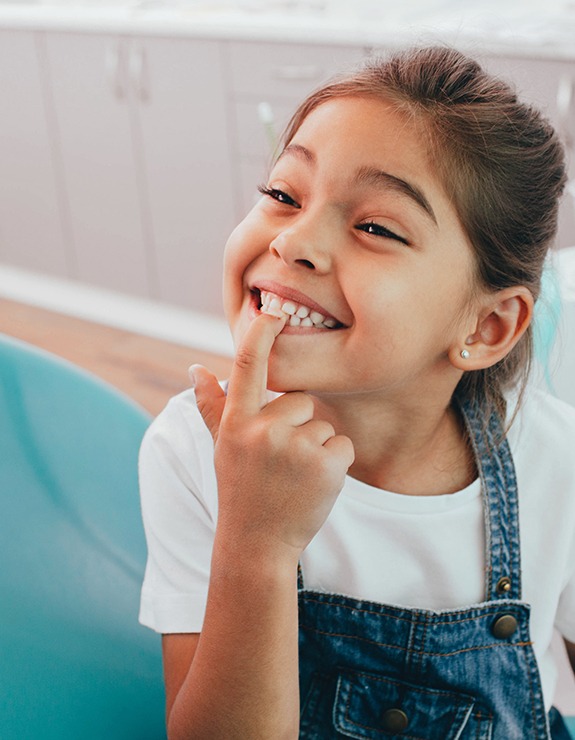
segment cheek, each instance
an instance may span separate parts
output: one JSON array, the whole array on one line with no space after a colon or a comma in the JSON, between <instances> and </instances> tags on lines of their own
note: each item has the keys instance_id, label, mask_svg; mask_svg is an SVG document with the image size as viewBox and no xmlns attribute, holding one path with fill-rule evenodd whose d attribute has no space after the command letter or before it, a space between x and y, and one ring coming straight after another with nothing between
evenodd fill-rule
<instances>
[{"instance_id":1,"label":"cheek","mask_svg":"<svg viewBox=\"0 0 575 740\"><path fill-rule=\"evenodd\" d=\"M244 221L234 229L225 246L223 262L223 282L224 304L226 311L231 310L240 297L243 289L243 277L247 267L253 259L249 246L254 241L249 239Z\"/></svg>"},{"instance_id":2,"label":"cheek","mask_svg":"<svg viewBox=\"0 0 575 740\"><path fill-rule=\"evenodd\" d=\"M256 206L232 232L226 244L224 255L224 272L225 278L237 279L254 259L267 249L262 227L259 221Z\"/></svg>"}]
</instances>

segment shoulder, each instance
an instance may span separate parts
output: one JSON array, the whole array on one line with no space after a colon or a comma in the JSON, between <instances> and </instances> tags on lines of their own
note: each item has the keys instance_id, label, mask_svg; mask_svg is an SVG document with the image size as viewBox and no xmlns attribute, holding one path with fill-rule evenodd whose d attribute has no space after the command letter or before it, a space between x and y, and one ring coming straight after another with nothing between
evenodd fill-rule
<instances>
[{"instance_id":1,"label":"shoulder","mask_svg":"<svg viewBox=\"0 0 575 740\"><path fill-rule=\"evenodd\" d=\"M575 448L575 407L537 388L529 388L525 394L509 432L510 442L520 447L524 445L543 444L539 451L541 455L547 453L561 454L570 450L572 455ZM514 408L511 404L511 413Z\"/></svg>"},{"instance_id":2,"label":"shoulder","mask_svg":"<svg viewBox=\"0 0 575 740\"><path fill-rule=\"evenodd\" d=\"M198 435L203 435L204 431L209 434L204 424L200 413L197 407L195 395L193 389L187 389L169 400L166 406L152 422L145 435L145 440L156 442L169 441L177 444L183 433L184 439Z\"/></svg>"},{"instance_id":3,"label":"shoulder","mask_svg":"<svg viewBox=\"0 0 575 740\"><path fill-rule=\"evenodd\" d=\"M508 438L516 469L521 497L539 501L548 506L564 507L566 515L575 515L575 407L564 402L539 389L529 389L522 402L508 434Z\"/></svg>"}]
</instances>

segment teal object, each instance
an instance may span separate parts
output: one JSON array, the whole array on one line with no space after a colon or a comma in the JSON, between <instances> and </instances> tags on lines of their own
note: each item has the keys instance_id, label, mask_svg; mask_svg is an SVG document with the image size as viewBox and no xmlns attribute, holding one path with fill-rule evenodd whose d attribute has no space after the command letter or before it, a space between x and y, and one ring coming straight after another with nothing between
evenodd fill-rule
<instances>
[{"instance_id":1,"label":"teal object","mask_svg":"<svg viewBox=\"0 0 575 740\"><path fill-rule=\"evenodd\" d=\"M146 550L140 512L137 476L137 450L151 418L130 400L97 378L62 360L19 341L0 335L0 739L5 740L157 740L165 737L164 708L160 637L138 624L139 594L145 566Z\"/></svg>"},{"instance_id":2,"label":"teal object","mask_svg":"<svg viewBox=\"0 0 575 740\"><path fill-rule=\"evenodd\" d=\"M560 287L556 269L552 261L548 259L545 264L542 276L540 296L535 306L533 322L534 351L535 357L542 368L545 382L549 391L554 393L550 369L550 358L556 339L561 316L562 302Z\"/></svg>"},{"instance_id":3,"label":"teal object","mask_svg":"<svg viewBox=\"0 0 575 740\"><path fill-rule=\"evenodd\" d=\"M565 722L570 733L572 737L575 740L575 717L567 717L566 719L565 717Z\"/></svg>"}]
</instances>

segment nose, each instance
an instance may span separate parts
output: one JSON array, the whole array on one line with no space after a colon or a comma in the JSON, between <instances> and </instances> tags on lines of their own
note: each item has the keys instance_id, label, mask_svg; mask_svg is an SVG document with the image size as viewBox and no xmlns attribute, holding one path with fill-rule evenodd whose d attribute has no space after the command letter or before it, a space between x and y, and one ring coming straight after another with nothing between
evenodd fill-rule
<instances>
[{"instance_id":1,"label":"nose","mask_svg":"<svg viewBox=\"0 0 575 740\"><path fill-rule=\"evenodd\" d=\"M286 228L276 235L269 245L270 252L289 266L298 266L321 273L329 272L332 265L334 239L333 228L333 223L320 224L316 221L312 222L310 220L305 223L303 219Z\"/></svg>"}]
</instances>

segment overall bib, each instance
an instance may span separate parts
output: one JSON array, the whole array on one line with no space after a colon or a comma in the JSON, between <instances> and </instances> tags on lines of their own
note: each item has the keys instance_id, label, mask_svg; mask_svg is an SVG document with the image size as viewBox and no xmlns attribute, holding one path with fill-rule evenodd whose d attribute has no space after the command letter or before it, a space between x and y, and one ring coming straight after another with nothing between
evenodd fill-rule
<instances>
[{"instance_id":1,"label":"overall bib","mask_svg":"<svg viewBox=\"0 0 575 740\"><path fill-rule=\"evenodd\" d=\"M463 402L461 410L476 459L481 483L486 537L485 602L467 607L439 612L385 605L340 595L306 590L300 570L299 615L300 684L301 704L300 736L301 740L338 738L379 739L394 737L410 740L542 740L570 738L560 716L554 709L548 718L544 705L539 673L530 637L530 606L521 601L521 569L517 488L513 461L497 415L492 415L486 428L480 406Z\"/></svg>"}]
</instances>

